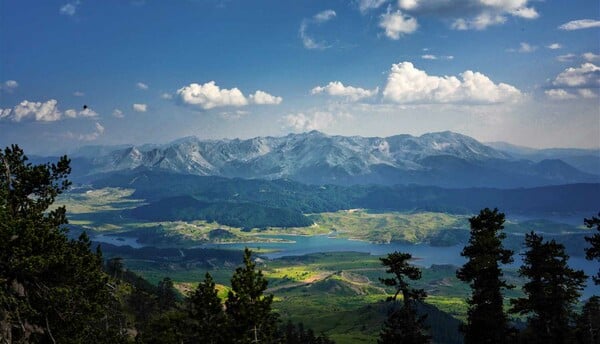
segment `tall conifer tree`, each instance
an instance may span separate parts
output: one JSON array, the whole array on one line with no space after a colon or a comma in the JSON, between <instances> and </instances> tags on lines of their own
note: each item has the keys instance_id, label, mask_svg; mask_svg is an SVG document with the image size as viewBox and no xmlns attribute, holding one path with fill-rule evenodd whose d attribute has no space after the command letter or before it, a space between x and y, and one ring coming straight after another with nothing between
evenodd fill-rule
<instances>
[{"instance_id":1,"label":"tall conifer tree","mask_svg":"<svg viewBox=\"0 0 600 344\"><path fill-rule=\"evenodd\" d=\"M226 343L226 339L228 335L226 331L227 321L225 314L224 309L215 286L215 282L210 274L206 273L204 281L201 282L196 289L190 296L188 302L188 313L192 323L192 333L191 337L197 342L209 344L217 344Z\"/></svg>"},{"instance_id":2,"label":"tall conifer tree","mask_svg":"<svg viewBox=\"0 0 600 344\"><path fill-rule=\"evenodd\" d=\"M425 290L411 288L405 279L416 280L421 279L421 273L420 269L409 264L412 255L407 253L394 252L385 257L380 259L383 265L387 267L386 272L395 275L391 278L380 278L381 282L388 286L396 288L395 294L387 299L393 302L389 312L388 317L382 329L378 343L383 344L392 344L401 343L420 344L429 343L431 337L426 334L424 322L426 316L418 316L416 309L416 303L422 301L426 296ZM401 308L396 304L397 298L400 293L403 297L403 304Z\"/></svg>"},{"instance_id":3,"label":"tall conifer tree","mask_svg":"<svg viewBox=\"0 0 600 344\"><path fill-rule=\"evenodd\" d=\"M513 306L511 312L529 316L528 323L528 329L525 333L526 341L530 343L538 343L551 344L568 343L573 341L571 323L574 319L573 306L577 303L580 296L580 292L584 287L586 276L583 271L571 269L568 265L568 256L565 252L564 246L553 241L544 242L543 237L531 232L525 236L525 245L528 249L524 254L523 264L519 270L520 275L528 278L528 282L524 284L523 289L525 296L511 301Z\"/></svg>"},{"instance_id":4,"label":"tall conifer tree","mask_svg":"<svg viewBox=\"0 0 600 344\"><path fill-rule=\"evenodd\" d=\"M472 295L468 301L469 307L467 315L467 322L461 330L465 333L465 344L502 343L509 343L511 334L506 314L503 309L503 290L513 288L504 280L500 264L507 264L512 262L513 251L503 248L502 240L506 237L502 231L505 215L496 209L492 210L486 208L481 210L479 215L469 219L471 228L471 234L468 244L463 250L461 255L469 259L457 272L457 277L461 280L469 283L472 290Z\"/></svg>"},{"instance_id":5,"label":"tall conifer tree","mask_svg":"<svg viewBox=\"0 0 600 344\"><path fill-rule=\"evenodd\" d=\"M268 282L260 270L256 271L256 263L252 261L251 252L247 247L244 252L243 266L237 268L232 277L231 282L231 290L226 301L226 313L228 317L230 328L229 334L231 335L235 343L272 343L276 342L277 330L277 315L271 311L271 306L273 299L273 295L264 295L263 293L267 288Z\"/></svg>"}]
</instances>

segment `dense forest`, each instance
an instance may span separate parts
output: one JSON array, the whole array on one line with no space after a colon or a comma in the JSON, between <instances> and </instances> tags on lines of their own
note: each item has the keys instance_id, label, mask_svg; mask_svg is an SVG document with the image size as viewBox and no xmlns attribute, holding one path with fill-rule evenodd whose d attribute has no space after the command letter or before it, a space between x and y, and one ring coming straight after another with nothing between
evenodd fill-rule
<instances>
[{"instance_id":1,"label":"dense forest","mask_svg":"<svg viewBox=\"0 0 600 344\"><path fill-rule=\"evenodd\" d=\"M244 251L241 264L231 276L231 289L221 296L210 273L186 296L175 291L171 278L165 278L155 285L126 269L119 258L105 260L100 249L93 249L85 232L76 240L69 240L66 235L67 216L64 206L48 211L58 195L69 188L70 160L65 156L55 163L32 165L17 145L0 152L0 281L0 339L4 343L269 343L332 343L326 336L315 333L301 324L283 323L272 307L273 295L265 293L268 283L248 248ZM512 261L514 252L504 247L504 213L486 208L470 219L470 240L461 253L468 261L457 271L457 277L468 284L472 291L466 323L460 325L466 343L599 343L600 336L600 297L590 297L576 312L586 277L583 272L570 268L564 246L533 232L526 234L524 259L519 274L527 279L523 297L511 299L509 307L505 307L504 291L515 287L503 278L502 265ZM382 325L378 343L430 343L432 332L422 311L428 299L425 291L411 287L410 282L422 278L420 269L410 264L411 254L394 252L380 259L388 275L380 277L390 294L387 320ZM586 239L590 244L585 253L589 260L600 261L600 218L592 217L584 223L596 233ZM600 270L594 281L600 284Z\"/></svg>"}]
</instances>

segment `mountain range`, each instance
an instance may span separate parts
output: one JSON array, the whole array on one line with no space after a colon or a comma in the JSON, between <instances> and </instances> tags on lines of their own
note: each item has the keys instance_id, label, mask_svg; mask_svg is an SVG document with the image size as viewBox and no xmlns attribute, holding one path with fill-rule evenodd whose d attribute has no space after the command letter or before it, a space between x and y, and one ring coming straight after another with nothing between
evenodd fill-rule
<instances>
[{"instance_id":1,"label":"mountain range","mask_svg":"<svg viewBox=\"0 0 600 344\"><path fill-rule=\"evenodd\" d=\"M545 153L536 155L529 151L517 151L513 146L498 144L486 145L470 137L449 131L425 134L417 137L409 135L399 135L387 137L332 136L316 131L277 137L259 137L243 140L239 139L205 140L194 137L187 137L162 145L153 145L108 147L104 146L85 147L72 154L75 175L79 178L94 175L128 171L155 170L191 175L254 179L288 179L309 184L380 184L384 185L407 184L432 185L446 187L526 187L575 183L600 183L600 170L594 170L595 159L600 160L598 151L558 151L562 154ZM582 167L577 168L564 160L578 161Z\"/></svg>"}]
</instances>

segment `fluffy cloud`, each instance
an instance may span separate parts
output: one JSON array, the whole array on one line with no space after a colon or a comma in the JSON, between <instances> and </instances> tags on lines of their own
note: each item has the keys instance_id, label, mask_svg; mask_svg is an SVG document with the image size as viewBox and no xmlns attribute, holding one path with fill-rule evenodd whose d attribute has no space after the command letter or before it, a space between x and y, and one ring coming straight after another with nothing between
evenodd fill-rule
<instances>
[{"instance_id":1,"label":"fluffy cloud","mask_svg":"<svg viewBox=\"0 0 600 344\"><path fill-rule=\"evenodd\" d=\"M428 14L450 19L452 20L452 28L459 30L470 30L468 29L483 30L489 26L502 24L507 21L507 16L511 16L529 19L534 19L540 16L534 8L528 6L529 0L462 0L458 1L442 0L399 0L398 3L399 8L412 14Z\"/></svg>"},{"instance_id":2,"label":"fluffy cloud","mask_svg":"<svg viewBox=\"0 0 600 344\"><path fill-rule=\"evenodd\" d=\"M416 31L418 27L418 24L416 19L410 16L404 14L399 10L392 12L388 9L386 13L381 15L379 25L380 28L384 29L385 35L389 38L394 40L398 40L402 35L412 33Z\"/></svg>"},{"instance_id":3,"label":"fluffy cloud","mask_svg":"<svg viewBox=\"0 0 600 344\"><path fill-rule=\"evenodd\" d=\"M176 91L182 103L197 106L205 110L211 109L216 107L231 106L238 107L247 105L248 101L241 91L237 88L229 89L222 89L216 85L214 81L209 82L201 85L196 83L193 83Z\"/></svg>"},{"instance_id":4,"label":"fluffy cloud","mask_svg":"<svg viewBox=\"0 0 600 344\"><path fill-rule=\"evenodd\" d=\"M147 104L134 103L132 106L133 110L137 112L146 112L147 110Z\"/></svg>"},{"instance_id":5,"label":"fluffy cloud","mask_svg":"<svg viewBox=\"0 0 600 344\"><path fill-rule=\"evenodd\" d=\"M574 67L568 68L556 76L556 77L552 82L552 88L545 91L547 97L554 100L565 100L581 98L593 98L597 97L597 93L593 89L597 90L600 86L600 68L592 63L585 63L578 67Z\"/></svg>"},{"instance_id":6,"label":"fluffy cloud","mask_svg":"<svg viewBox=\"0 0 600 344\"><path fill-rule=\"evenodd\" d=\"M584 89L578 89L573 92L569 92L564 89L559 88L555 89L550 89L545 91L546 96L553 100L569 100L581 98L595 98L597 95L590 89L582 88Z\"/></svg>"},{"instance_id":7,"label":"fluffy cloud","mask_svg":"<svg viewBox=\"0 0 600 344\"><path fill-rule=\"evenodd\" d=\"M80 1L75 1L66 4L60 7L59 12L62 15L73 16L76 14L77 8L80 4Z\"/></svg>"},{"instance_id":8,"label":"fluffy cloud","mask_svg":"<svg viewBox=\"0 0 600 344\"><path fill-rule=\"evenodd\" d=\"M591 28L600 27L600 21L596 20L588 19L582 19L580 20L576 20L568 22L557 27L561 30L571 31L573 30L586 29Z\"/></svg>"},{"instance_id":9,"label":"fluffy cloud","mask_svg":"<svg viewBox=\"0 0 600 344\"><path fill-rule=\"evenodd\" d=\"M81 111L77 111L73 109L67 109L64 113L59 110L57 100L51 99L45 102L34 102L26 100L23 101L12 109L4 109L0 111L0 119L11 120L15 122L20 122L24 120L29 120L47 122L57 121L66 118L96 117L99 115L94 111L87 107Z\"/></svg>"},{"instance_id":10,"label":"fluffy cloud","mask_svg":"<svg viewBox=\"0 0 600 344\"><path fill-rule=\"evenodd\" d=\"M336 11L330 10L325 10L316 14L310 19L304 19L301 23L299 31L299 35L306 49L323 49L330 48L326 42L317 42L307 33L309 25L314 24L319 24L324 23L330 20L336 16Z\"/></svg>"},{"instance_id":11,"label":"fluffy cloud","mask_svg":"<svg viewBox=\"0 0 600 344\"><path fill-rule=\"evenodd\" d=\"M84 117L97 117L98 115L97 113L88 107L80 111L77 111L73 109L69 109L64 112L65 117L71 118Z\"/></svg>"},{"instance_id":12,"label":"fluffy cloud","mask_svg":"<svg viewBox=\"0 0 600 344\"><path fill-rule=\"evenodd\" d=\"M350 86L344 86L340 81L334 81L329 83L325 86L317 86L311 90L311 94L316 95L314 94L326 93L332 96L343 97L351 101L357 101L361 99L371 97L375 95L379 92L379 87L371 90Z\"/></svg>"},{"instance_id":13,"label":"fluffy cloud","mask_svg":"<svg viewBox=\"0 0 600 344\"><path fill-rule=\"evenodd\" d=\"M393 64L387 79L387 83L383 92L384 99L397 103L479 103L486 104L516 101L522 97L522 93L515 87L504 83L496 84L486 76L480 73L467 70L460 75L460 79L454 76L430 76L426 72L415 68L411 62L403 62L398 64Z\"/></svg>"},{"instance_id":14,"label":"fluffy cloud","mask_svg":"<svg viewBox=\"0 0 600 344\"><path fill-rule=\"evenodd\" d=\"M136 82L136 87L141 90L148 90L149 88L150 87L146 84L142 82L138 82L137 84Z\"/></svg>"},{"instance_id":15,"label":"fluffy cloud","mask_svg":"<svg viewBox=\"0 0 600 344\"><path fill-rule=\"evenodd\" d=\"M365 13L370 10L379 8L380 7L388 1L386 0L359 0L358 3L358 7L361 13Z\"/></svg>"},{"instance_id":16,"label":"fluffy cloud","mask_svg":"<svg viewBox=\"0 0 600 344\"><path fill-rule=\"evenodd\" d=\"M590 88L595 88L600 87L600 68L592 63L583 63L580 67L576 68L571 67L566 69L557 76L552 83L555 86L561 87Z\"/></svg>"},{"instance_id":17,"label":"fluffy cloud","mask_svg":"<svg viewBox=\"0 0 600 344\"><path fill-rule=\"evenodd\" d=\"M280 97L274 96L268 93L258 90L252 95L250 95L250 102L260 105L273 105L280 104L282 101L282 97Z\"/></svg>"},{"instance_id":18,"label":"fluffy cloud","mask_svg":"<svg viewBox=\"0 0 600 344\"><path fill-rule=\"evenodd\" d=\"M199 107L204 110L208 110L213 108L229 106L236 107L246 106L251 103L259 105L272 105L279 104L283 101L281 97L274 96L266 92L258 90L247 99L245 95L237 88L227 89L222 89L213 81L203 84L193 83L180 89L176 92L179 99L183 104L195 106Z\"/></svg>"},{"instance_id":19,"label":"fluffy cloud","mask_svg":"<svg viewBox=\"0 0 600 344\"><path fill-rule=\"evenodd\" d=\"M545 91L546 96L551 99L556 100L566 100L578 98L576 96L570 93L563 89L551 89Z\"/></svg>"},{"instance_id":20,"label":"fluffy cloud","mask_svg":"<svg viewBox=\"0 0 600 344\"><path fill-rule=\"evenodd\" d=\"M593 52L589 52L582 54L582 56L586 61L591 62L597 61L600 60L600 55L592 53Z\"/></svg>"},{"instance_id":21,"label":"fluffy cloud","mask_svg":"<svg viewBox=\"0 0 600 344\"><path fill-rule=\"evenodd\" d=\"M173 99L173 95L169 93L162 93L160 97L162 99L169 100Z\"/></svg>"},{"instance_id":22,"label":"fluffy cloud","mask_svg":"<svg viewBox=\"0 0 600 344\"><path fill-rule=\"evenodd\" d=\"M562 47L562 45L558 43L553 43L551 44L547 46L545 46L549 49L554 50L561 49Z\"/></svg>"},{"instance_id":23,"label":"fluffy cloud","mask_svg":"<svg viewBox=\"0 0 600 344\"><path fill-rule=\"evenodd\" d=\"M37 121L42 121L47 122L60 120L63 117L57 106L57 101L53 99L43 102L32 102L25 100L16 106L10 111L7 112L3 111L3 118L10 119L15 122L19 122L23 120L31 119Z\"/></svg>"},{"instance_id":24,"label":"fluffy cloud","mask_svg":"<svg viewBox=\"0 0 600 344\"><path fill-rule=\"evenodd\" d=\"M320 111L316 111L311 114L306 114L302 113L292 114L285 116L284 119L285 126L292 129L292 130L301 132L315 130L323 130L329 127L334 124L337 120L337 116L329 112Z\"/></svg>"},{"instance_id":25,"label":"fluffy cloud","mask_svg":"<svg viewBox=\"0 0 600 344\"><path fill-rule=\"evenodd\" d=\"M113 116L117 118L124 118L124 114L123 111L117 108L115 108L112 113Z\"/></svg>"}]
</instances>

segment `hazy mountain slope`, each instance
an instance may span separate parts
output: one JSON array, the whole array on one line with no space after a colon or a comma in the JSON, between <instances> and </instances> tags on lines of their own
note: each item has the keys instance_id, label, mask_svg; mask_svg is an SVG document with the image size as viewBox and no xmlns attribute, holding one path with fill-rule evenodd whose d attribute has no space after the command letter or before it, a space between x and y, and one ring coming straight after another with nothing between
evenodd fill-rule
<instances>
[{"instance_id":1,"label":"hazy mountain slope","mask_svg":"<svg viewBox=\"0 0 600 344\"><path fill-rule=\"evenodd\" d=\"M541 161L547 159L559 159L583 172L600 175L600 149L580 149L560 148L538 149L514 145L504 142L490 142L486 144L497 150L508 154L517 159L525 159L535 161Z\"/></svg>"},{"instance_id":2,"label":"hazy mountain slope","mask_svg":"<svg viewBox=\"0 0 600 344\"><path fill-rule=\"evenodd\" d=\"M155 171L146 171L132 174L122 172L104 177L93 182L93 186L100 188L109 186L135 188L133 197L145 199L153 203L167 198L188 195L206 203L225 202L235 202L259 204L266 207L290 209L304 213L312 213L334 211L342 209L363 208L378 210L423 210L459 213L469 213L476 212L485 207L496 207L508 213L568 214L583 213L586 217L598 211L597 195L600 194L600 184L578 184L512 189L482 188L450 189L431 186L402 186L362 185L349 186L329 185L307 185L287 180L257 180L231 179L209 176L180 175Z\"/></svg>"},{"instance_id":3,"label":"hazy mountain slope","mask_svg":"<svg viewBox=\"0 0 600 344\"><path fill-rule=\"evenodd\" d=\"M310 184L410 184L435 185L447 187L525 187L580 182L599 182L600 177L580 171L561 161L542 161L516 160L509 154L485 145L470 137L451 132L430 133L420 136L400 135L388 137L331 136L315 131L289 135L282 137L260 137L244 140L203 140L193 137L184 138L162 146L149 145L120 148L104 154L105 150L97 148L80 151L97 153L84 157L78 154L78 161L88 159L75 167L77 175L105 173L138 169L161 170L191 175L234 177L253 179L276 179L287 178Z\"/></svg>"}]
</instances>

